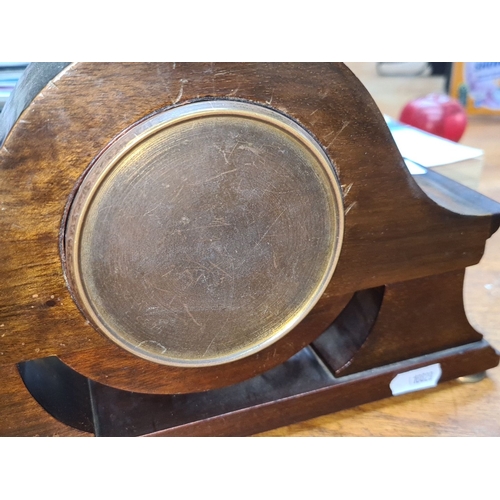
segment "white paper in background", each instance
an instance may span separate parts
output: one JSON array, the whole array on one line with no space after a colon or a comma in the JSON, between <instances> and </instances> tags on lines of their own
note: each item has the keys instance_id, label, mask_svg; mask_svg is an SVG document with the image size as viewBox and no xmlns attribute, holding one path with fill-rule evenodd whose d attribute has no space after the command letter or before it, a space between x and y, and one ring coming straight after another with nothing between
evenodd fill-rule
<instances>
[{"instance_id":1,"label":"white paper in background","mask_svg":"<svg viewBox=\"0 0 500 500\"><path fill-rule=\"evenodd\" d=\"M426 169L410 160L406 158L404 158L405 163L411 175L421 175L426 173L427 171Z\"/></svg>"},{"instance_id":2,"label":"white paper in background","mask_svg":"<svg viewBox=\"0 0 500 500\"><path fill-rule=\"evenodd\" d=\"M425 167L434 167L462 161L480 157L484 154L483 150L466 146L431 134L399 122L389 117L384 115L387 124L392 134L398 148L403 157Z\"/></svg>"},{"instance_id":3,"label":"white paper in background","mask_svg":"<svg viewBox=\"0 0 500 500\"><path fill-rule=\"evenodd\" d=\"M423 367L396 375L390 384L390 388L394 397L395 396L425 389L435 387L441 378L442 372L440 363L435 364Z\"/></svg>"}]
</instances>

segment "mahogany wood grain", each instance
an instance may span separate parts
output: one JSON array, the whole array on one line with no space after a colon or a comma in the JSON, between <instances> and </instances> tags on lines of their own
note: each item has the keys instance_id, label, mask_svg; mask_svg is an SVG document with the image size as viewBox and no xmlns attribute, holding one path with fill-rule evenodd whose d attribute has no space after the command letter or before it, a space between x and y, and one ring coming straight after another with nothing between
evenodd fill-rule
<instances>
[{"instance_id":1,"label":"mahogany wood grain","mask_svg":"<svg viewBox=\"0 0 500 500\"><path fill-rule=\"evenodd\" d=\"M495 351L483 341L471 345L444 351L405 362L395 364L339 380L325 387L295 396L276 400L274 402L244 409L150 434L154 436L243 436L258 433L270 428L279 427L285 421L292 423L306 420L313 416L335 412L351 406L387 398L393 403L401 397L392 397L390 382L399 373L422 367L433 363L440 362L443 373L440 381L444 382L455 379L465 373L472 373L498 366L498 357ZM267 435L280 435L280 430L269 433Z\"/></svg>"},{"instance_id":2,"label":"mahogany wood grain","mask_svg":"<svg viewBox=\"0 0 500 500\"><path fill-rule=\"evenodd\" d=\"M40 92L12 126L0 150L0 262L3 280L0 291L0 370L7 385L2 388L0 406L7 435L74 433L51 418L30 398L17 373L15 363L55 354L82 374L110 386L138 392L162 393L191 392L225 386L249 378L277 365L315 339L333 321L357 290L449 273L455 285L464 268L478 263L483 253L485 241L497 225L497 218L487 212L471 215L466 211L453 212L432 201L407 171L377 106L354 75L342 65L320 64L146 64L81 64L72 65ZM343 188L346 214L344 243L338 267L324 296L303 323L278 343L256 355L219 370L212 368L196 371L158 366L131 356L96 332L84 319L67 288L60 253L64 216L80 179L96 155L126 127L160 109L210 97L245 99L270 106L300 122L321 142L334 164ZM328 399L323 392L261 408L257 415L245 410L180 429L176 433L249 434L387 396L387 379L382 379L383 390L368 377L353 394L348 383L337 387L338 395ZM446 364L444 380L494 366L498 358L492 349L483 345L480 349L455 353ZM474 286L482 287L499 284L493 253L498 248L498 233L488 241L486 256L495 271L484 280L477 271ZM318 427L317 434L339 433L336 421L345 424L341 415ZM475 320L479 325L488 311L477 307ZM491 318L486 324L493 327L493 340L498 332L498 322ZM304 430L279 430L275 435L293 435ZM374 412L393 403L385 401L375 405ZM305 424L306 433L315 434L314 424ZM418 402L425 396L413 395L404 400ZM495 198L495 187L485 188L484 192ZM364 434L354 423L351 434ZM401 413L389 411L387 422ZM481 402L488 403L487 389ZM390 362L382 354L379 363ZM460 301L455 288L453 301ZM363 410L348 410L359 416Z\"/></svg>"},{"instance_id":3,"label":"mahogany wood grain","mask_svg":"<svg viewBox=\"0 0 500 500\"><path fill-rule=\"evenodd\" d=\"M93 349L77 351L59 356L61 360L80 373L93 380L116 388L138 392L162 394L171 394L202 391L237 383L257 375L280 364L282 358L287 359L307 345L326 329L349 301L351 294L339 297L334 297L327 301L323 299L319 309L305 318L300 325L283 338L255 355L221 366L208 367L201 369L164 366L145 361L119 348L110 342L99 348L99 352Z\"/></svg>"},{"instance_id":4,"label":"mahogany wood grain","mask_svg":"<svg viewBox=\"0 0 500 500\"><path fill-rule=\"evenodd\" d=\"M326 332L312 344L319 349L324 360L335 371L335 375L339 377L446 349L479 341L483 337L471 327L465 315L462 294L464 272L460 271L392 284L386 286L380 310L371 330L365 341L354 354L344 365L336 366L329 353L341 351L341 347L335 346L335 337L339 332ZM327 349L323 347L323 336L331 336L332 340Z\"/></svg>"},{"instance_id":5,"label":"mahogany wood grain","mask_svg":"<svg viewBox=\"0 0 500 500\"><path fill-rule=\"evenodd\" d=\"M248 435L270 427L277 427L310 417L391 396L391 382L395 376L419 368L439 363L442 371L440 382L497 366L499 359L497 353L484 340L474 343L391 364L336 379L308 346L281 365L259 376L225 388L195 394L167 395L142 394L119 390L87 380L54 358L23 363L22 378L37 401L52 415L56 415L69 426L95 430L97 436L180 435L211 436ZM68 408L67 399L74 399L72 384L76 393L85 392L84 399L89 399L92 404L76 404ZM44 385L56 393L48 395L43 393ZM0 436L5 434L4 423L0 421Z\"/></svg>"}]
</instances>

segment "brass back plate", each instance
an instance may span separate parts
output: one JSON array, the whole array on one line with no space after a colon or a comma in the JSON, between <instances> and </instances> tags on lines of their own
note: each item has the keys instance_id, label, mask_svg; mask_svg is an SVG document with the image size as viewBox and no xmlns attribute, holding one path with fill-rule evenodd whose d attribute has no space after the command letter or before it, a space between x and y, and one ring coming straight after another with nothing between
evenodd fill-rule
<instances>
[{"instance_id":1,"label":"brass back plate","mask_svg":"<svg viewBox=\"0 0 500 500\"><path fill-rule=\"evenodd\" d=\"M158 113L130 127L98 156L80 185L68 215L65 238L66 272L75 300L88 320L100 331L128 351L151 361L178 366L206 366L226 363L253 354L287 334L307 315L321 296L331 278L339 256L343 231L343 208L341 190L331 162L315 139L295 121L269 108L243 101L215 100L186 104Z\"/></svg>"}]
</instances>

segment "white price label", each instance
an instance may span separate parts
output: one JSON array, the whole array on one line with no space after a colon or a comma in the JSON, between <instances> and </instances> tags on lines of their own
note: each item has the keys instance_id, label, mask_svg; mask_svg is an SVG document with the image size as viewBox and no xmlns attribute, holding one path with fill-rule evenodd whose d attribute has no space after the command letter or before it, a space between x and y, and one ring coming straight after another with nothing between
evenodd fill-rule
<instances>
[{"instance_id":1,"label":"white price label","mask_svg":"<svg viewBox=\"0 0 500 500\"><path fill-rule=\"evenodd\" d=\"M434 387L438 384L442 374L441 365L438 363L399 374L390 382L390 388L394 396Z\"/></svg>"}]
</instances>

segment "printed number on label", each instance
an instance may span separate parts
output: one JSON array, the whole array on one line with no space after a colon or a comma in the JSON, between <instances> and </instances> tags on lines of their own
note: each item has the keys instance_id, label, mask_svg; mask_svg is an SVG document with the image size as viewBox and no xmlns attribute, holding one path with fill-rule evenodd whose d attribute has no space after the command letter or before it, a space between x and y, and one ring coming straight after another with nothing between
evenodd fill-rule
<instances>
[{"instance_id":1,"label":"printed number on label","mask_svg":"<svg viewBox=\"0 0 500 500\"><path fill-rule=\"evenodd\" d=\"M394 396L425 389L435 387L439 381L442 373L440 364L438 363L399 374L391 381L390 386L392 393Z\"/></svg>"}]
</instances>

